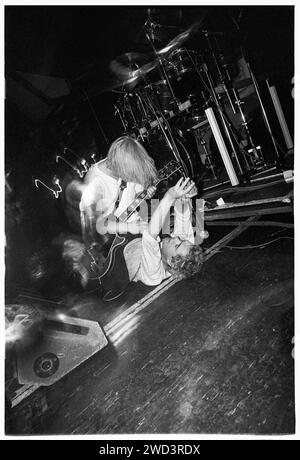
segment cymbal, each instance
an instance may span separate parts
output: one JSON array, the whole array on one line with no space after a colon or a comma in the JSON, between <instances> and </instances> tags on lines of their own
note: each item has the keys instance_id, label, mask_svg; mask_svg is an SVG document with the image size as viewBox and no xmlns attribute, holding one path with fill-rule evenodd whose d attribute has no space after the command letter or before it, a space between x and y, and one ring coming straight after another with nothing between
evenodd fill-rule
<instances>
[{"instance_id":1,"label":"cymbal","mask_svg":"<svg viewBox=\"0 0 300 460\"><path fill-rule=\"evenodd\" d=\"M160 50L157 51L157 54L160 55L165 55L169 53L175 49L180 47L184 41L186 41L189 36L190 36L190 32L189 29L181 33L174 38L165 46Z\"/></svg>"},{"instance_id":2,"label":"cymbal","mask_svg":"<svg viewBox=\"0 0 300 460\"><path fill-rule=\"evenodd\" d=\"M144 54L135 52L128 52L121 55L114 59L120 64L133 70L135 70L140 67L148 61L150 60L148 56Z\"/></svg>"},{"instance_id":3,"label":"cymbal","mask_svg":"<svg viewBox=\"0 0 300 460\"><path fill-rule=\"evenodd\" d=\"M110 68L117 77L118 81L111 86L111 90L123 86L128 86L132 88L145 78L147 74L156 68L159 64L158 60L155 59L139 67L136 62L133 61L137 68L134 71L131 64L131 67L127 67L121 64L118 58L110 62ZM123 59L124 61L133 59L133 56L128 56ZM128 54L138 54L136 53L125 53Z\"/></svg>"},{"instance_id":4,"label":"cymbal","mask_svg":"<svg viewBox=\"0 0 300 460\"><path fill-rule=\"evenodd\" d=\"M187 29L182 32L176 36L165 46L160 50L156 52L159 55L166 55L175 49L180 47L183 43L195 33L196 33L202 24L204 19L204 15L201 19L194 23Z\"/></svg>"},{"instance_id":5,"label":"cymbal","mask_svg":"<svg viewBox=\"0 0 300 460\"><path fill-rule=\"evenodd\" d=\"M142 67L142 65L146 63L150 60L148 56L140 53L133 52L129 52L119 56L111 61L109 67L112 72L118 77L123 80L130 78L132 73Z\"/></svg>"}]
</instances>

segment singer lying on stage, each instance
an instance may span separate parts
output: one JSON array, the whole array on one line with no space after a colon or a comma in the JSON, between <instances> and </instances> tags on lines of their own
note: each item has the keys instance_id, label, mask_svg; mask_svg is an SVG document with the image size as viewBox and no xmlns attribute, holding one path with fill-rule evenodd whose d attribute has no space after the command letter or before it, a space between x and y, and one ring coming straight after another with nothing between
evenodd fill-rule
<instances>
[{"instance_id":1,"label":"singer lying on stage","mask_svg":"<svg viewBox=\"0 0 300 460\"><path fill-rule=\"evenodd\" d=\"M138 225L142 234L131 241L125 246L123 253L128 275L128 281L140 281L147 285L158 285L166 278L172 275L183 277L191 276L200 270L203 260L203 252L201 246L194 244L194 234L191 219L191 206L190 199L195 193L195 184L188 179L181 178L176 184L167 191L154 212L149 222L137 221ZM67 240L65 244L64 256L72 259L76 262L75 266L83 277L81 281L83 286L87 283L87 278L80 265L85 253L85 245L77 241ZM174 230L172 236L166 236L160 239L159 235L172 205L175 213ZM120 296L124 290L110 288L103 300L112 300ZM109 275L113 278L113 272Z\"/></svg>"}]
</instances>

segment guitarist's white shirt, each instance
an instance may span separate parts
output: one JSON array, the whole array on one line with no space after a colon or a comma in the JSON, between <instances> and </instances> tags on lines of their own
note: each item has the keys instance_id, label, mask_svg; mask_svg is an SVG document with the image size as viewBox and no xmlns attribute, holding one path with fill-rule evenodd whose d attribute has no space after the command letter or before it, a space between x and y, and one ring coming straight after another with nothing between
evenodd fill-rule
<instances>
[{"instance_id":1,"label":"guitarist's white shirt","mask_svg":"<svg viewBox=\"0 0 300 460\"><path fill-rule=\"evenodd\" d=\"M160 284L165 279L172 275L165 269L162 260L160 242L160 238L155 239L145 230L142 237L134 240L127 244L124 250L124 255L129 275L129 280L135 282L140 281L147 285L151 286ZM173 235L175 235L194 243L194 234L192 226L192 208L190 199L189 205L182 207L179 200L175 202L174 210L175 212L174 231Z\"/></svg>"}]
</instances>

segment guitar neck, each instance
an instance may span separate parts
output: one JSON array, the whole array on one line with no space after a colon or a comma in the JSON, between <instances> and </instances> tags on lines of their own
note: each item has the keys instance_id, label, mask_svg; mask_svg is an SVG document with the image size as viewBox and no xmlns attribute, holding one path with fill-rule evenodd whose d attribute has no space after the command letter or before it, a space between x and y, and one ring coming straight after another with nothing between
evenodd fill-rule
<instances>
[{"instance_id":1,"label":"guitar neck","mask_svg":"<svg viewBox=\"0 0 300 460\"><path fill-rule=\"evenodd\" d=\"M119 221L125 222L129 219L139 206L147 197L147 191L143 190L127 208L119 217ZM181 166L175 161L171 161L161 170L158 178L153 185L156 186L163 180L166 180L176 172L181 170Z\"/></svg>"},{"instance_id":2,"label":"guitar neck","mask_svg":"<svg viewBox=\"0 0 300 460\"><path fill-rule=\"evenodd\" d=\"M143 190L127 208L122 213L119 217L119 221L124 222L126 222L136 210L140 205L147 197L147 191ZM160 179L155 182L154 186L155 186L162 180Z\"/></svg>"}]
</instances>

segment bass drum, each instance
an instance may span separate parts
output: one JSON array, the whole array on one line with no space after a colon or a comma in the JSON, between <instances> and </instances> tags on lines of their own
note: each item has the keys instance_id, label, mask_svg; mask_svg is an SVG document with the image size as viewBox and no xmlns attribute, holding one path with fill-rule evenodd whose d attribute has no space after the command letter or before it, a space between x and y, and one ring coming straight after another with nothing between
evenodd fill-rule
<instances>
[{"instance_id":1,"label":"bass drum","mask_svg":"<svg viewBox=\"0 0 300 460\"><path fill-rule=\"evenodd\" d=\"M156 138L151 138L146 142L144 142L144 146L149 154L154 160L158 170L165 166L169 161L174 160L178 161L181 164L183 173L185 176L193 178L194 180L198 177L201 166L199 163L197 152L196 145L193 141L193 139L187 140L183 138L175 137L174 142L176 145L178 153L175 155L169 146L164 136L160 136Z\"/></svg>"}]
</instances>

